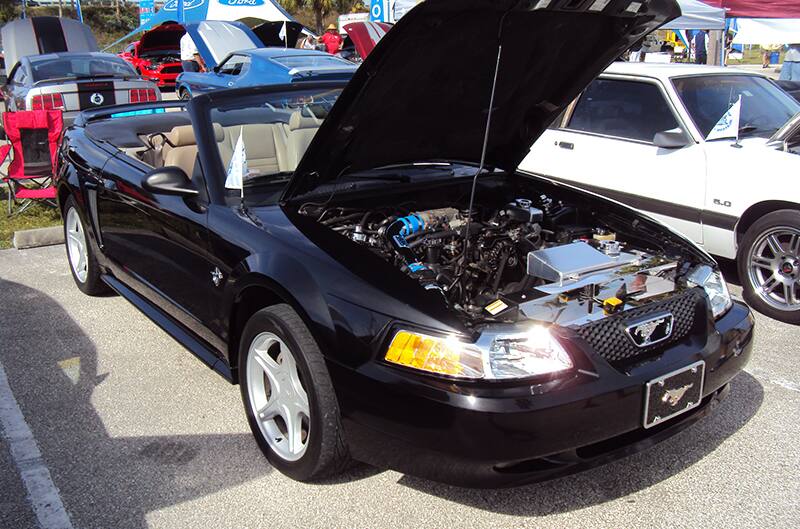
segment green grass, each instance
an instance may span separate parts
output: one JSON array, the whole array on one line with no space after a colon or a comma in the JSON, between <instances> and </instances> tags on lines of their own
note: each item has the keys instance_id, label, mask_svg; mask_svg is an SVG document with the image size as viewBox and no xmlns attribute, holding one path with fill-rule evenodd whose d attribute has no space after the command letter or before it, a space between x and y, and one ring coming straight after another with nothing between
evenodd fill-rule
<instances>
[{"instance_id":1,"label":"green grass","mask_svg":"<svg viewBox=\"0 0 800 529\"><path fill-rule=\"evenodd\" d=\"M32 206L21 214L17 214L12 217L7 217L7 206L5 189L0 189L0 227L0 249L10 248L12 244L13 235L15 231L37 228L55 226L61 224L61 218L56 208L47 205L37 204Z\"/></svg>"}]
</instances>

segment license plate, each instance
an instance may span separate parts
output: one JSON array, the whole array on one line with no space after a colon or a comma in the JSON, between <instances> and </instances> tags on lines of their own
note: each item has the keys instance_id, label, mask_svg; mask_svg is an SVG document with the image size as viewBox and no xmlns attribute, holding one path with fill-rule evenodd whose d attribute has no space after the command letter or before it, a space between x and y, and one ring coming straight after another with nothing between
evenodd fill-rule
<instances>
[{"instance_id":1,"label":"license plate","mask_svg":"<svg viewBox=\"0 0 800 529\"><path fill-rule=\"evenodd\" d=\"M645 428L649 428L690 410L700 405L702 398L705 364L704 360L695 363L652 380L646 384L644 417L643 424Z\"/></svg>"}]
</instances>

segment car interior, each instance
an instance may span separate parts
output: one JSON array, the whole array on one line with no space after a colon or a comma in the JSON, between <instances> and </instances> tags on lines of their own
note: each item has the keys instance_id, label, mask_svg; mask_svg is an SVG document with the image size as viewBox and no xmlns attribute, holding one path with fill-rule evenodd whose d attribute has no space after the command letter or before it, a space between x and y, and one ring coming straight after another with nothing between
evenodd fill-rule
<instances>
[{"instance_id":1,"label":"car interior","mask_svg":"<svg viewBox=\"0 0 800 529\"><path fill-rule=\"evenodd\" d=\"M223 167L227 169L241 135L244 146L249 175L256 176L290 172L295 169L327 114L327 106L310 104L288 109L239 109L234 111L217 113L214 117L213 128ZM191 176L194 172L199 147L187 112L166 112L154 115L128 117L124 128L117 127L113 119L90 124L87 131L92 137L112 144L127 154L152 167L178 166Z\"/></svg>"}]
</instances>

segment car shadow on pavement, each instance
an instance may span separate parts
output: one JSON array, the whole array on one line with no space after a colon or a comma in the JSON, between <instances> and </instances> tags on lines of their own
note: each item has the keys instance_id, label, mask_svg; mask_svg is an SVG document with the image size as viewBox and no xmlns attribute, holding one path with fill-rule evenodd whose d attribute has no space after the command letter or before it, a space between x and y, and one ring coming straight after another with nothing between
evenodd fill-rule
<instances>
[{"instance_id":1,"label":"car shadow on pavement","mask_svg":"<svg viewBox=\"0 0 800 529\"><path fill-rule=\"evenodd\" d=\"M15 396L32 431L75 527L147 528L147 513L231 488L269 473L272 469L257 449L250 433L113 437L106 429L92 402L94 391L108 376L98 372L97 354L93 343L59 303L37 290L0 279L0 293L3 301L0 331L0 357Z\"/></svg>"},{"instance_id":2,"label":"car shadow on pavement","mask_svg":"<svg viewBox=\"0 0 800 529\"><path fill-rule=\"evenodd\" d=\"M580 473L546 482L508 489L483 490L459 488L405 475L398 482L419 491L472 507L498 513L520 516L541 516L572 511L618 499L652 486L687 469L711 453L722 443L745 425L756 413L763 402L764 394L762 385L750 374L742 372L731 383L731 392L710 415L687 429L651 448L626 458Z\"/></svg>"}]
</instances>

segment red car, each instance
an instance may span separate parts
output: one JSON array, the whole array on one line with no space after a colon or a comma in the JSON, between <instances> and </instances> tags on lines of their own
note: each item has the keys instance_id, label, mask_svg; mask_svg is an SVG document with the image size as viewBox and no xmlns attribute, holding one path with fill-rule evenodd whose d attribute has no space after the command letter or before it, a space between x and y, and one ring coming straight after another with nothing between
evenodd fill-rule
<instances>
[{"instance_id":1,"label":"red car","mask_svg":"<svg viewBox=\"0 0 800 529\"><path fill-rule=\"evenodd\" d=\"M174 87L178 75L183 71L180 59L180 40L185 31L182 25L171 23L165 23L143 34L140 40L127 46L119 56L132 65L143 77L156 83L158 87Z\"/></svg>"}]
</instances>

